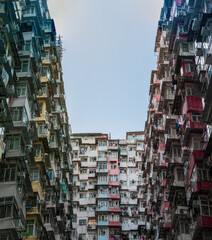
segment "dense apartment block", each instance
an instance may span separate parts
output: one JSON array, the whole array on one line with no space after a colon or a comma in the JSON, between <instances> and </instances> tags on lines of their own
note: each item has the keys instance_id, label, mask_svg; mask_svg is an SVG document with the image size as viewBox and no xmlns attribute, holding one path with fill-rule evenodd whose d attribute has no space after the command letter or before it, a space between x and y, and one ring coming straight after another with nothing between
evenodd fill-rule
<instances>
[{"instance_id":1,"label":"dense apartment block","mask_svg":"<svg viewBox=\"0 0 212 240\"><path fill-rule=\"evenodd\" d=\"M110 139L107 134L94 133L74 134L71 137L73 172L73 212L72 225L73 223L72 239L87 240L109 240L132 239L136 240L141 238L140 229L145 227L145 214L144 183L142 177L142 159L144 151L144 132L131 132L127 134L126 140Z\"/></svg>"},{"instance_id":2,"label":"dense apartment block","mask_svg":"<svg viewBox=\"0 0 212 240\"><path fill-rule=\"evenodd\" d=\"M69 126L66 105L64 98L64 87L61 60L61 41L56 35L54 21L50 16L46 0L19 0L15 1L7 0L0 0L0 7L0 133L0 240L36 239L63 240L70 239L72 210L70 206L72 177L70 157Z\"/></svg>"},{"instance_id":3,"label":"dense apartment block","mask_svg":"<svg viewBox=\"0 0 212 240\"><path fill-rule=\"evenodd\" d=\"M147 239L181 240L212 239L212 163L211 159L212 143L211 131L212 117L211 113L212 109L212 79L212 0L165 0L158 25L155 46L155 52L157 56L157 69L151 73L148 111L145 132L145 146L143 178L145 182L146 204L147 212L145 228L141 229Z\"/></svg>"}]
</instances>

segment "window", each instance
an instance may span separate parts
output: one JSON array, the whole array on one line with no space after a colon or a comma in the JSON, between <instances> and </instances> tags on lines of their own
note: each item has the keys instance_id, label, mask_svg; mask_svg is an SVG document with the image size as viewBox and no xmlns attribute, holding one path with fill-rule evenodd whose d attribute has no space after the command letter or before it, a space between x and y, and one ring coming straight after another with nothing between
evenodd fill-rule
<instances>
[{"instance_id":1,"label":"window","mask_svg":"<svg viewBox=\"0 0 212 240\"><path fill-rule=\"evenodd\" d=\"M178 181L184 181L184 170L183 169L179 169L178 167L177 171Z\"/></svg>"},{"instance_id":2,"label":"window","mask_svg":"<svg viewBox=\"0 0 212 240\"><path fill-rule=\"evenodd\" d=\"M79 222L79 226L87 225L86 224L86 219L80 219Z\"/></svg>"},{"instance_id":3,"label":"window","mask_svg":"<svg viewBox=\"0 0 212 240\"><path fill-rule=\"evenodd\" d=\"M106 201L98 201L98 207L101 208L108 207L108 202Z\"/></svg>"},{"instance_id":4,"label":"window","mask_svg":"<svg viewBox=\"0 0 212 240\"><path fill-rule=\"evenodd\" d=\"M108 188L99 188L98 193L101 194L108 194Z\"/></svg>"},{"instance_id":5,"label":"window","mask_svg":"<svg viewBox=\"0 0 212 240\"><path fill-rule=\"evenodd\" d=\"M7 136L6 141L6 145L8 150L16 150L20 149L20 136L18 135L13 135L11 136Z\"/></svg>"},{"instance_id":6,"label":"window","mask_svg":"<svg viewBox=\"0 0 212 240\"><path fill-rule=\"evenodd\" d=\"M90 151L96 151L96 146L90 146Z\"/></svg>"},{"instance_id":7,"label":"window","mask_svg":"<svg viewBox=\"0 0 212 240\"><path fill-rule=\"evenodd\" d=\"M144 142L139 142L138 141L137 146L143 148L144 146ZM162 120L162 119L161 118L161 120Z\"/></svg>"},{"instance_id":8,"label":"window","mask_svg":"<svg viewBox=\"0 0 212 240\"><path fill-rule=\"evenodd\" d=\"M195 122L200 122L202 117L202 114L197 112L193 112L192 115L192 121Z\"/></svg>"},{"instance_id":9,"label":"window","mask_svg":"<svg viewBox=\"0 0 212 240\"><path fill-rule=\"evenodd\" d=\"M25 43L24 50L27 51L31 51L31 41L25 41Z\"/></svg>"},{"instance_id":10,"label":"window","mask_svg":"<svg viewBox=\"0 0 212 240\"><path fill-rule=\"evenodd\" d=\"M1 1L0 6L0 10L4 10L5 8L5 3L4 2L2 3ZM5 239L7 239L6 237ZM1 239L1 238L0 237L0 239Z\"/></svg>"},{"instance_id":11,"label":"window","mask_svg":"<svg viewBox=\"0 0 212 240\"><path fill-rule=\"evenodd\" d=\"M118 152L114 151L111 151L113 152L109 153L109 157L112 158L118 158Z\"/></svg>"},{"instance_id":12,"label":"window","mask_svg":"<svg viewBox=\"0 0 212 240\"><path fill-rule=\"evenodd\" d=\"M33 148L35 149L35 156L38 157L42 157L43 153L42 152L42 148L40 144L35 144Z\"/></svg>"},{"instance_id":13,"label":"window","mask_svg":"<svg viewBox=\"0 0 212 240\"><path fill-rule=\"evenodd\" d=\"M106 153L104 152L98 152L98 158L106 158Z\"/></svg>"},{"instance_id":14,"label":"window","mask_svg":"<svg viewBox=\"0 0 212 240\"><path fill-rule=\"evenodd\" d=\"M35 181L39 180L39 174L40 176L39 169L31 169L30 172L30 179L31 181Z\"/></svg>"},{"instance_id":15,"label":"window","mask_svg":"<svg viewBox=\"0 0 212 240\"><path fill-rule=\"evenodd\" d=\"M52 134L50 136L50 143L55 143L55 139L56 141L55 137L55 136L56 135Z\"/></svg>"},{"instance_id":16,"label":"window","mask_svg":"<svg viewBox=\"0 0 212 240\"><path fill-rule=\"evenodd\" d=\"M24 14L34 14L35 12L35 8L31 7L29 8L28 8L24 10Z\"/></svg>"},{"instance_id":17,"label":"window","mask_svg":"<svg viewBox=\"0 0 212 240\"><path fill-rule=\"evenodd\" d=\"M101 236L106 236L108 234L107 229L103 228L99 228L98 231L98 235Z\"/></svg>"},{"instance_id":18,"label":"window","mask_svg":"<svg viewBox=\"0 0 212 240\"><path fill-rule=\"evenodd\" d=\"M79 234L79 240L85 240L86 238L86 234Z\"/></svg>"},{"instance_id":19,"label":"window","mask_svg":"<svg viewBox=\"0 0 212 240\"><path fill-rule=\"evenodd\" d=\"M72 216L72 222L76 222L77 220L77 215L75 214L73 215Z\"/></svg>"},{"instance_id":20,"label":"window","mask_svg":"<svg viewBox=\"0 0 212 240\"><path fill-rule=\"evenodd\" d=\"M85 212L87 210L86 207L80 207L80 212Z\"/></svg>"},{"instance_id":21,"label":"window","mask_svg":"<svg viewBox=\"0 0 212 240\"><path fill-rule=\"evenodd\" d=\"M120 217L119 219L119 215L110 215L110 221L119 221Z\"/></svg>"},{"instance_id":22,"label":"window","mask_svg":"<svg viewBox=\"0 0 212 240\"><path fill-rule=\"evenodd\" d=\"M89 199L95 198L96 196L96 194L94 193L90 193L89 195Z\"/></svg>"},{"instance_id":23,"label":"window","mask_svg":"<svg viewBox=\"0 0 212 240\"><path fill-rule=\"evenodd\" d=\"M207 168L203 165L198 165L197 170L197 180L200 181L210 181L212 180L212 176L210 176L210 168Z\"/></svg>"},{"instance_id":24,"label":"window","mask_svg":"<svg viewBox=\"0 0 212 240\"><path fill-rule=\"evenodd\" d=\"M194 68L194 64L192 63L185 63L185 72L188 73L193 73L195 69Z\"/></svg>"},{"instance_id":25,"label":"window","mask_svg":"<svg viewBox=\"0 0 212 240\"><path fill-rule=\"evenodd\" d=\"M107 176L101 175L99 176L98 177L98 181L101 182L107 182Z\"/></svg>"},{"instance_id":26,"label":"window","mask_svg":"<svg viewBox=\"0 0 212 240\"><path fill-rule=\"evenodd\" d=\"M22 61L21 64L22 68L22 72L28 72L29 68L29 61Z\"/></svg>"},{"instance_id":27,"label":"window","mask_svg":"<svg viewBox=\"0 0 212 240\"><path fill-rule=\"evenodd\" d=\"M8 165L4 168L0 168L0 182L4 182L15 181L16 179L16 165Z\"/></svg>"},{"instance_id":28,"label":"window","mask_svg":"<svg viewBox=\"0 0 212 240\"><path fill-rule=\"evenodd\" d=\"M185 52L189 52L189 49L188 44L184 43L182 45L182 51Z\"/></svg>"},{"instance_id":29,"label":"window","mask_svg":"<svg viewBox=\"0 0 212 240\"><path fill-rule=\"evenodd\" d=\"M137 169L133 168L129 168L129 174L136 174L137 173Z\"/></svg>"},{"instance_id":30,"label":"window","mask_svg":"<svg viewBox=\"0 0 212 240\"><path fill-rule=\"evenodd\" d=\"M81 167L80 172L82 174L86 174L87 173L87 169L82 169Z\"/></svg>"},{"instance_id":31,"label":"window","mask_svg":"<svg viewBox=\"0 0 212 240\"><path fill-rule=\"evenodd\" d=\"M90 169L89 172L91 174L96 173L96 169Z\"/></svg>"},{"instance_id":32,"label":"window","mask_svg":"<svg viewBox=\"0 0 212 240\"><path fill-rule=\"evenodd\" d=\"M96 157L90 157L89 160L91 162L96 162Z\"/></svg>"},{"instance_id":33,"label":"window","mask_svg":"<svg viewBox=\"0 0 212 240\"><path fill-rule=\"evenodd\" d=\"M202 150L203 144L204 143L202 143L200 138L195 138L194 136L193 141L193 149L196 150Z\"/></svg>"},{"instance_id":34,"label":"window","mask_svg":"<svg viewBox=\"0 0 212 240\"><path fill-rule=\"evenodd\" d=\"M35 221L33 220L27 220L26 223L26 232L30 235L35 235Z\"/></svg>"},{"instance_id":35,"label":"window","mask_svg":"<svg viewBox=\"0 0 212 240\"><path fill-rule=\"evenodd\" d=\"M10 238L9 234L0 234L0 240L10 240Z\"/></svg>"},{"instance_id":36,"label":"window","mask_svg":"<svg viewBox=\"0 0 212 240\"><path fill-rule=\"evenodd\" d=\"M119 188L109 188L109 194L119 194Z\"/></svg>"},{"instance_id":37,"label":"window","mask_svg":"<svg viewBox=\"0 0 212 240\"><path fill-rule=\"evenodd\" d=\"M86 194L86 193L81 194L83 193L80 194L80 199L85 199L87 197Z\"/></svg>"},{"instance_id":38,"label":"window","mask_svg":"<svg viewBox=\"0 0 212 240\"><path fill-rule=\"evenodd\" d=\"M99 163L98 165L98 169L101 170L107 170L107 163Z\"/></svg>"},{"instance_id":39,"label":"window","mask_svg":"<svg viewBox=\"0 0 212 240\"><path fill-rule=\"evenodd\" d=\"M176 157L180 157L181 155L181 149L177 147L174 147L173 150L173 156Z\"/></svg>"},{"instance_id":40,"label":"window","mask_svg":"<svg viewBox=\"0 0 212 240\"><path fill-rule=\"evenodd\" d=\"M116 169L117 165L116 162L111 162L111 169Z\"/></svg>"},{"instance_id":41,"label":"window","mask_svg":"<svg viewBox=\"0 0 212 240\"><path fill-rule=\"evenodd\" d=\"M109 201L109 207L114 208L120 207L119 206L119 201Z\"/></svg>"},{"instance_id":42,"label":"window","mask_svg":"<svg viewBox=\"0 0 212 240\"><path fill-rule=\"evenodd\" d=\"M118 175L110 175L109 178L111 182L114 181L118 181Z\"/></svg>"},{"instance_id":43,"label":"window","mask_svg":"<svg viewBox=\"0 0 212 240\"><path fill-rule=\"evenodd\" d=\"M178 30L180 33L184 33L184 26L181 24L178 25Z\"/></svg>"},{"instance_id":44,"label":"window","mask_svg":"<svg viewBox=\"0 0 212 240\"><path fill-rule=\"evenodd\" d=\"M43 103L39 102L38 105L39 111L40 109L40 114L44 113L43 112ZM40 123L40 125L41 125L41 124Z\"/></svg>"},{"instance_id":45,"label":"window","mask_svg":"<svg viewBox=\"0 0 212 240\"><path fill-rule=\"evenodd\" d=\"M23 120L23 116L24 110L22 107L17 107L19 108L11 108L11 112L13 121L22 121Z\"/></svg>"},{"instance_id":46,"label":"window","mask_svg":"<svg viewBox=\"0 0 212 240\"><path fill-rule=\"evenodd\" d=\"M27 94L27 86L25 85L19 85L16 87L17 95L20 96L26 96Z\"/></svg>"},{"instance_id":47,"label":"window","mask_svg":"<svg viewBox=\"0 0 212 240\"><path fill-rule=\"evenodd\" d=\"M99 215L98 217L98 221L103 222L108 221L108 216L106 215Z\"/></svg>"},{"instance_id":48,"label":"window","mask_svg":"<svg viewBox=\"0 0 212 240\"><path fill-rule=\"evenodd\" d=\"M50 43L50 36L45 36L44 41L44 45L49 45Z\"/></svg>"},{"instance_id":49,"label":"window","mask_svg":"<svg viewBox=\"0 0 212 240\"><path fill-rule=\"evenodd\" d=\"M192 96L193 95L192 92L193 94L192 88L186 88L186 96Z\"/></svg>"},{"instance_id":50,"label":"window","mask_svg":"<svg viewBox=\"0 0 212 240\"><path fill-rule=\"evenodd\" d=\"M89 211L92 212L96 211L95 210L95 207L89 207Z\"/></svg>"},{"instance_id":51,"label":"window","mask_svg":"<svg viewBox=\"0 0 212 240\"><path fill-rule=\"evenodd\" d=\"M107 146L107 141L103 140L99 140L98 142L98 146L104 147Z\"/></svg>"},{"instance_id":52,"label":"window","mask_svg":"<svg viewBox=\"0 0 212 240\"><path fill-rule=\"evenodd\" d=\"M47 93L47 89L45 85L43 88L42 86L42 94L46 95Z\"/></svg>"}]
</instances>

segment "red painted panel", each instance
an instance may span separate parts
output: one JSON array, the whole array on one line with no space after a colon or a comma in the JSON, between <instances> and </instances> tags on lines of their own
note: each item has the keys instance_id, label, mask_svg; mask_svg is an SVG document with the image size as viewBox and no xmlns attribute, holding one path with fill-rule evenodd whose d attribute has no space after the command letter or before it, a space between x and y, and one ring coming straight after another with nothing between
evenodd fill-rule
<instances>
[{"instance_id":1,"label":"red painted panel","mask_svg":"<svg viewBox=\"0 0 212 240\"><path fill-rule=\"evenodd\" d=\"M209 191L210 190L212 186L212 182L198 181L195 186L193 192L202 191Z\"/></svg>"},{"instance_id":2,"label":"red painted panel","mask_svg":"<svg viewBox=\"0 0 212 240\"><path fill-rule=\"evenodd\" d=\"M166 201L164 201L161 209L161 213L160 217L162 218L163 217L165 208L169 208L170 202Z\"/></svg>"},{"instance_id":3,"label":"red painted panel","mask_svg":"<svg viewBox=\"0 0 212 240\"><path fill-rule=\"evenodd\" d=\"M162 186L166 186L166 180L162 180L161 185Z\"/></svg>"},{"instance_id":4,"label":"red painted panel","mask_svg":"<svg viewBox=\"0 0 212 240\"><path fill-rule=\"evenodd\" d=\"M176 6L181 6L182 0L176 0Z\"/></svg>"},{"instance_id":5,"label":"red painted panel","mask_svg":"<svg viewBox=\"0 0 212 240\"><path fill-rule=\"evenodd\" d=\"M107 211L112 212L120 212L120 208L113 208L111 207L107 209L109 210Z\"/></svg>"},{"instance_id":6,"label":"red painted panel","mask_svg":"<svg viewBox=\"0 0 212 240\"><path fill-rule=\"evenodd\" d=\"M171 228L172 222L168 222L164 224L164 227L167 228Z\"/></svg>"},{"instance_id":7,"label":"red painted panel","mask_svg":"<svg viewBox=\"0 0 212 240\"><path fill-rule=\"evenodd\" d=\"M165 151L165 143L159 143L159 148L161 151Z\"/></svg>"},{"instance_id":8,"label":"red painted panel","mask_svg":"<svg viewBox=\"0 0 212 240\"><path fill-rule=\"evenodd\" d=\"M208 227L212 227L212 216L200 216L199 220L198 221L197 226Z\"/></svg>"},{"instance_id":9,"label":"red painted panel","mask_svg":"<svg viewBox=\"0 0 212 240\"><path fill-rule=\"evenodd\" d=\"M117 181L113 182L109 182L109 185L112 186L119 186L119 182Z\"/></svg>"},{"instance_id":10,"label":"red painted panel","mask_svg":"<svg viewBox=\"0 0 212 240\"><path fill-rule=\"evenodd\" d=\"M120 221L109 221L109 226L120 226Z\"/></svg>"},{"instance_id":11,"label":"red painted panel","mask_svg":"<svg viewBox=\"0 0 212 240\"><path fill-rule=\"evenodd\" d=\"M118 198L116 199L120 198L120 195L119 194L109 194L109 198Z\"/></svg>"},{"instance_id":12,"label":"red painted panel","mask_svg":"<svg viewBox=\"0 0 212 240\"><path fill-rule=\"evenodd\" d=\"M203 110L202 99L198 97L188 96L186 96L184 105L183 106L183 115L188 113L189 112L202 112Z\"/></svg>"},{"instance_id":13,"label":"red painted panel","mask_svg":"<svg viewBox=\"0 0 212 240\"><path fill-rule=\"evenodd\" d=\"M189 165L186 176L186 180L190 180L194 167L196 163L201 164L203 163L203 160L202 159L204 156L205 151L203 150L194 150L191 156L189 163Z\"/></svg>"}]
</instances>

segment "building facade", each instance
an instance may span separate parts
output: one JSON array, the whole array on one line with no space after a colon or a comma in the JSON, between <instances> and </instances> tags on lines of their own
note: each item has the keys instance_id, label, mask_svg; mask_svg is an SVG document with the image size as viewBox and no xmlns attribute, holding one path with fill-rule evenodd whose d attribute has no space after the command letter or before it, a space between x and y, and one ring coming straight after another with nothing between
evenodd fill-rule
<instances>
[{"instance_id":1,"label":"building facade","mask_svg":"<svg viewBox=\"0 0 212 240\"><path fill-rule=\"evenodd\" d=\"M211 97L212 91L211 87L212 59L212 0L172 0L164 2L158 26L155 47L155 52L157 56L157 69L152 71L150 83L150 97L145 132L145 146L143 178L145 182L146 204L146 227L141 229L147 239L180 239L185 240L194 239L212 239L212 203L211 199L212 187L211 136Z\"/></svg>"},{"instance_id":2,"label":"building facade","mask_svg":"<svg viewBox=\"0 0 212 240\"><path fill-rule=\"evenodd\" d=\"M3 0L0 4L0 26L1 30L0 47L0 154L0 240L40 239L47 239L51 240L70 239L71 229L71 218L72 210L70 201L71 197L72 172L70 158L70 143L69 139L70 129L64 96L64 87L61 62L61 40L56 35L54 21L50 16L46 0L20 0L15 1Z\"/></svg>"},{"instance_id":3,"label":"building facade","mask_svg":"<svg viewBox=\"0 0 212 240\"><path fill-rule=\"evenodd\" d=\"M145 203L143 194L144 188L144 184L142 180L142 158L144 151L144 132L129 132L127 136L126 140L109 139L107 134L91 134L73 134L71 137L72 155L73 171L73 217L72 221L73 227L72 238L83 240L109 240L132 239L140 239L139 229L138 225L145 227L144 216L145 210L144 205Z\"/></svg>"}]
</instances>

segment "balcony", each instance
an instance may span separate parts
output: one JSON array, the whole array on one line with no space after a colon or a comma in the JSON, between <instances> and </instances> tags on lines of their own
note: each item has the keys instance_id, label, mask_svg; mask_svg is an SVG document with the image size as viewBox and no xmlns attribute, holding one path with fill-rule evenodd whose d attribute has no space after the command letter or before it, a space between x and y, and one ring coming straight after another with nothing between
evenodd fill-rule
<instances>
[{"instance_id":1,"label":"balcony","mask_svg":"<svg viewBox=\"0 0 212 240\"><path fill-rule=\"evenodd\" d=\"M120 195L118 194L109 194L109 198L115 199L119 199L120 197Z\"/></svg>"},{"instance_id":2,"label":"balcony","mask_svg":"<svg viewBox=\"0 0 212 240\"><path fill-rule=\"evenodd\" d=\"M97 172L98 173L108 173L108 169L99 169L98 167Z\"/></svg>"},{"instance_id":3,"label":"balcony","mask_svg":"<svg viewBox=\"0 0 212 240\"><path fill-rule=\"evenodd\" d=\"M101 212L104 211L102 212L107 211L108 211L108 207L97 207L97 211Z\"/></svg>"},{"instance_id":4,"label":"balcony","mask_svg":"<svg viewBox=\"0 0 212 240\"><path fill-rule=\"evenodd\" d=\"M197 181L192 187L192 191L193 193L202 192L209 192L212 187L212 182L206 181Z\"/></svg>"},{"instance_id":5,"label":"balcony","mask_svg":"<svg viewBox=\"0 0 212 240\"><path fill-rule=\"evenodd\" d=\"M97 161L103 162L107 162L107 157L105 156L98 156Z\"/></svg>"},{"instance_id":6,"label":"balcony","mask_svg":"<svg viewBox=\"0 0 212 240\"><path fill-rule=\"evenodd\" d=\"M108 185L108 181L104 181L98 180L97 185Z\"/></svg>"},{"instance_id":7,"label":"balcony","mask_svg":"<svg viewBox=\"0 0 212 240\"><path fill-rule=\"evenodd\" d=\"M108 194L107 193L105 194L98 194L98 196L96 197L101 198L108 198Z\"/></svg>"},{"instance_id":8,"label":"balcony","mask_svg":"<svg viewBox=\"0 0 212 240\"><path fill-rule=\"evenodd\" d=\"M103 152L107 151L108 147L106 146L98 146L98 151L105 151Z\"/></svg>"},{"instance_id":9,"label":"balcony","mask_svg":"<svg viewBox=\"0 0 212 240\"><path fill-rule=\"evenodd\" d=\"M169 134L165 134L165 153L169 152L170 151L171 143L173 144L174 142L177 146L180 142L181 136L177 136L177 135L174 131L174 130Z\"/></svg>"},{"instance_id":10,"label":"balcony","mask_svg":"<svg viewBox=\"0 0 212 240\"><path fill-rule=\"evenodd\" d=\"M119 186L119 181L109 181L108 185L109 184L111 186Z\"/></svg>"},{"instance_id":11,"label":"balcony","mask_svg":"<svg viewBox=\"0 0 212 240\"><path fill-rule=\"evenodd\" d=\"M11 114L9 109L8 104L6 99L0 99L0 127L5 127L9 128L13 127L13 123Z\"/></svg>"},{"instance_id":12,"label":"balcony","mask_svg":"<svg viewBox=\"0 0 212 240\"><path fill-rule=\"evenodd\" d=\"M87 231L92 231L96 230L96 225L94 224L88 224L87 229Z\"/></svg>"},{"instance_id":13,"label":"balcony","mask_svg":"<svg viewBox=\"0 0 212 240\"><path fill-rule=\"evenodd\" d=\"M109 226L117 227L121 226L121 225L120 221L109 221Z\"/></svg>"},{"instance_id":14,"label":"balcony","mask_svg":"<svg viewBox=\"0 0 212 240\"><path fill-rule=\"evenodd\" d=\"M107 221L98 221L97 225L100 226L108 226L109 224L109 222Z\"/></svg>"},{"instance_id":15,"label":"balcony","mask_svg":"<svg viewBox=\"0 0 212 240\"><path fill-rule=\"evenodd\" d=\"M22 214L23 212L24 219L26 216L26 211L24 206L23 201L24 194L19 192L17 182L3 182L5 183L1 183L0 190L0 198L3 198L14 197L15 200L19 209L21 209ZM9 224L11 227L13 226L12 219L9 222L11 223ZM3 223L1 221L0 228L0 229L4 229L2 228L1 228ZM2 219L0 220L4 220L6 219ZM7 229L6 227L5 229Z\"/></svg>"},{"instance_id":16,"label":"balcony","mask_svg":"<svg viewBox=\"0 0 212 240\"><path fill-rule=\"evenodd\" d=\"M9 148L6 152L6 158L24 158L26 155L26 151L23 147L19 146L19 148L14 150L9 150Z\"/></svg>"},{"instance_id":17,"label":"balcony","mask_svg":"<svg viewBox=\"0 0 212 240\"><path fill-rule=\"evenodd\" d=\"M99 235L98 236L98 240L109 240L109 235L107 234L103 236Z\"/></svg>"},{"instance_id":18,"label":"balcony","mask_svg":"<svg viewBox=\"0 0 212 240\"><path fill-rule=\"evenodd\" d=\"M119 147L118 142L119 141L110 141L108 146L108 150L118 150Z\"/></svg>"},{"instance_id":19,"label":"balcony","mask_svg":"<svg viewBox=\"0 0 212 240\"><path fill-rule=\"evenodd\" d=\"M182 114L184 115L189 113L190 112L202 112L203 110L202 98L199 97L187 96L185 98L184 106L183 104Z\"/></svg>"},{"instance_id":20,"label":"balcony","mask_svg":"<svg viewBox=\"0 0 212 240\"><path fill-rule=\"evenodd\" d=\"M123 156L127 156L127 150L125 149L126 150L121 149L120 151L120 155Z\"/></svg>"},{"instance_id":21,"label":"balcony","mask_svg":"<svg viewBox=\"0 0 212 240\"><path fill-rule=\"evenodd\" d=\"M108 212L120 212L121 211L119 207L109 207L108 210Z\"/></svg>"}]
</instances>

